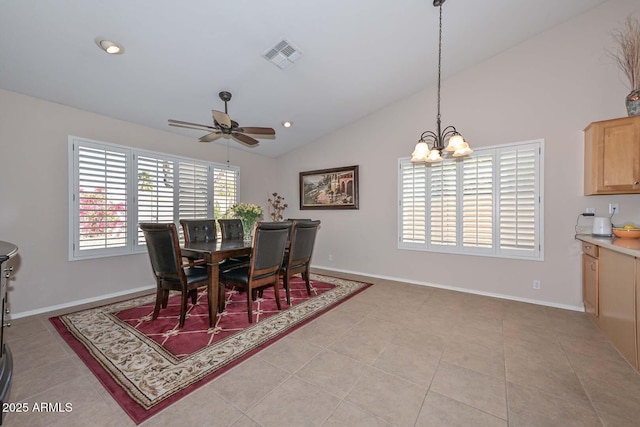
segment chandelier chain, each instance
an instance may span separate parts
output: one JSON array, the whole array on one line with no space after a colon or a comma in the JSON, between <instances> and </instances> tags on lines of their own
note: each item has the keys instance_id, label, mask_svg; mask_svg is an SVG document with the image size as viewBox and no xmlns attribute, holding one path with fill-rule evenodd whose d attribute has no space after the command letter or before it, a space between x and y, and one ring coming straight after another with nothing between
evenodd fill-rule
<instances>
[{"instance_id":1,"label":"chandelier chain","mask_svg":"<svg viewBox=\"0 0 640 427\"><path fill-rule=\"evenodd\" d=\"M439 42L438 65L438 86L437 101L437 105L438 109L437 116L438 122L441 117L440 109L441 99L441 73L442 51L442 4L440 4L439 9Z\"/></svg>"}]
</instances>

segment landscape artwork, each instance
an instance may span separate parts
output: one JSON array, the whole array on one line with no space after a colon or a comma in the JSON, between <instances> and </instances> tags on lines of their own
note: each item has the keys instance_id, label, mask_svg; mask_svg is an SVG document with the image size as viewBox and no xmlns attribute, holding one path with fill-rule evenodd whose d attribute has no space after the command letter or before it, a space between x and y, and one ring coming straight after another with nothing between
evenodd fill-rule
<instances>
[{"instance_id":1,"label":"landscape artwork","mask_svg":"<svg viewBox=\"0 0 640 427\"><path fill-rule=\"evenodd\" d=\"M311 171L305 172L300 172L300 210L313 209L358 209L358 165L344 167Z\"/></svg>"}]
</instances>

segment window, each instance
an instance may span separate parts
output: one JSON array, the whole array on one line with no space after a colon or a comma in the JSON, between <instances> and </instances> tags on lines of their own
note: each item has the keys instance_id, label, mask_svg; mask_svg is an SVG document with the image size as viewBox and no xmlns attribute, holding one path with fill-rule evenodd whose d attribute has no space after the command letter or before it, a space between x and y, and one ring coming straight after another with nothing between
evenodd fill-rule
<instances>
[{"instance_id":1,"label":"window","mask_svg":"<svg viewBox=\"0 0 640 427\"><path fill-rule=\"evenodd\" d=\"M543 260L542 243L542 200L543 140L531 141L478 149L470 156L459 159L448 159L435 164L411 163L409 158L399 159L399 248L440 252Z\"/></svg>"},{"instance_id":2,"label":"window","mask_svg":"<svg viewBox=\"0 0 640 427\"><path fill-rule=\"evenodd\" d=\"M179 218L199 219L224 217L227 212L238 200L239 168L94 141L70 136L69 141L70 230L69 243L69 256L70 260L129 254L145 250L144 237L138 226L138 222L178 222Z\"/></svg>"}]
</instances>

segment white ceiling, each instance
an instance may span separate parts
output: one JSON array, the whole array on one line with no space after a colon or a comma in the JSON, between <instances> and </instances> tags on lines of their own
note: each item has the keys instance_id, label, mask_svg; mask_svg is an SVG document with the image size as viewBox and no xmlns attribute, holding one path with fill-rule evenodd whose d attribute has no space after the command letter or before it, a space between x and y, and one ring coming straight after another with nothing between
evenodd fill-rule
<instances>
[{"instance_id":1,"label":"white ceiling","mask_svg":"<svg viewBox=\"0 0 640 427\"><path fill-rule=\"evenodd\" d=\"M168 127L167 118L211 125L211 109L225 110L217 92L228 90L234 95L229 104L229 115L243 126L264 126L276 128L275 140L263 140L256 148L237 147L274 158L435 83L437 70L438 10L430 0L111 0L1 0L0 5L0 88L37 97L139 124L192 137L194 142L206 132ZM469 67L592 8L606 0L448 0L443 6L443 78ZM289 68L282 71L261 56L284 37L304 52L301 58ZM107 55L94 44L97 37L118 41L126 49L123 55ZM284 119L295 123L289 130L280 125Z\"/></svg>"}]
</instances>

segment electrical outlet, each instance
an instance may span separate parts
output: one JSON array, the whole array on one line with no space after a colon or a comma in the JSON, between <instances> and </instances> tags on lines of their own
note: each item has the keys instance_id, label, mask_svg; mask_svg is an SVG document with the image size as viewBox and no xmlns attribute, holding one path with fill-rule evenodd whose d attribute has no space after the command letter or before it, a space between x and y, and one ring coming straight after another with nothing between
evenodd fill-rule
<instances>
[{"instance_id":1,"label":"electrical outlet","mask_svg":"<svg viewBox=\"0 0 640 427\"><path fill-rule=\"evenodd\" d=\"M609 214L619 214L620 212L618 203L609 203Z\"/></svg>"},{"instance_id":2,"label":"electrical outlet","mask_svg":"<svg viewBox=\"0 0 640 427\"><path fill-rule=\"evenodd\" d=\"M590 213L594 214L596 213L596 209L594 208L585 208L585 213Z\"/></svg>"},{"instance_id":3,"label":"electrical outlet","mask_svg":"<svg viewBox=\"0 0 640 427\"><path fill-rule=\"evenodd\" d=\"M538 290L542 289L541 288L541 284L540 280L533 280L533 289Z\"/></svg>"}]
</instances>

